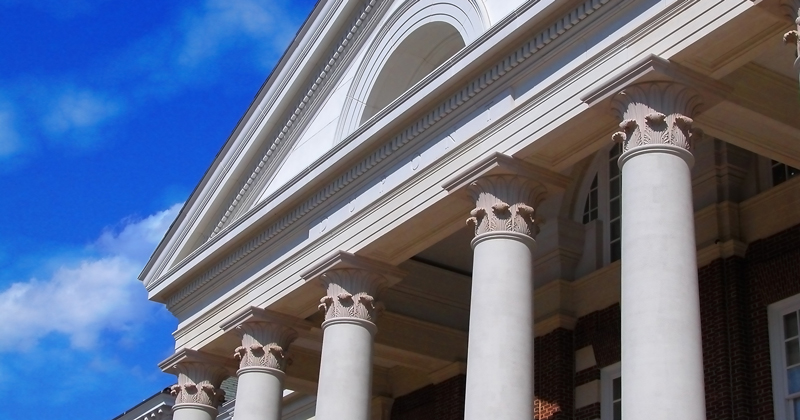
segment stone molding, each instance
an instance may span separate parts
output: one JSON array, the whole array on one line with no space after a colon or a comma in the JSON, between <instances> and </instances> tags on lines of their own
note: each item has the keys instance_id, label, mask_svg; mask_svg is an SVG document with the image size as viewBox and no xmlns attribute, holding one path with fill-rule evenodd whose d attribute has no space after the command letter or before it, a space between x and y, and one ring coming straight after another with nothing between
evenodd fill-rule
<instances>
[{"instance_id":1,"label":"stone molding","mask_svg":"<svg viewBox=\"0 0 800 420\"><path fill-rule=\"evenodd\" d=\"M178 375L178 383L170 388L170 394L176 398L175 402L176 407L181 404L197 404L207 406L216 409L224 400L225 393L220 387L222 381L231 375L231 364L229 359L189 349L183 349L160 364L160 368L167 373L172 373Z\"/></svg>"},{"instance_id":2,"label":"stone molding","mask_svg":"<svg viewBox=\"0 0 800 420\"><path fill-rule=\"evenodd\" d=\"M678 146L690 152L695 141L702 135L701 131L693 127L693 117L703 104L701 95L695 90L683 84L667 82L652 82L632 85L625 88L612 98L611 105L620 120L620 130L612 135L612 141L622 144L625 152L640 146L658 144Z\"/></svg>"},{"instance_id":3,"label":"stone molding","mask_svg":"<svg viewBox=\"0 0 800 420\"><path fill-rule=\"evenodd\" d=\"M535 237L539 230L537 225L541 222L535 218L536 209L546 195L546 190L542 184L531 179L512 175L499 175L480 178L472 182L468 188L477 206L470 213L467 223L474 225L476 235L493 232L515 232Z\"/></svg>"}]
</instances>

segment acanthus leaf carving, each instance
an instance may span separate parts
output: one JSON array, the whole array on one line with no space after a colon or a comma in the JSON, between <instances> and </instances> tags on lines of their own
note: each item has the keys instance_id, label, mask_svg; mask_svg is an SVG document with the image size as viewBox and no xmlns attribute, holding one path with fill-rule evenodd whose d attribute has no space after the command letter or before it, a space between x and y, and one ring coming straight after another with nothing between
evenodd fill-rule
<instances>
[{"instance_id":1,"label":"acanthus leaf carving","mask_svg":"<svg viewBox=\"0 0 800 420\"><path fill-rule=\"evenodd\" d=\"M326 320L337 318L357 318L369 321L374 321L380 312L374 296L386 280L381 275L362 269L336 269L327 272L321 276L328 290L328 295L321 299L320 309L324 311Z\"/></svg>"},{"instance_id":2,"label":"acanthus leaf carving","mask_svg":"<svg viewBox=\"0 0 800 420\"><path fill-rule=\"evenodd\" d=\"M612 107L622 121L620 125L621 131L613 134L612 138L615 142L622 143L625 151L641 146L652 144L672 145L691 150L696 139L701 135L701 131L693 128L693 119L689 116L697 113L703 102L699 94L691 88L680 84L667 82L652 82L633 85L616 94L612 101Z\"/></svg>"},{"instance_id":3,"label":"acanthus leaf carving","mask_svg":"<svg viewBox=\"0 0 800 420\"><path fill-rule=\"evenodd\" d=\"M242 346L236 348L235 355L240 361L240 368L257 367L264 367L284 371L288 363L288 357L286 349L299 336L294 329L272 322L252 321L244 323L236 328L242 339Z\"/></svg>"},{"instance_id":4,"label":"acanthus leaf carving","mask_svg":"<svg viewBox=\"0 0 800 420\"><path fill-rule=\"evenodd\" d=\"M223 402L225 394L223 390L219 388L222 382L228 375L228 371L223 367L207 363L197 362L182 362L175 365L174 368L178 373L178 384L174 385L170 387L170 394L176 397L176 404L182 404L187 403L207 405L216 408Z\"/></svg>"},{"instance_id":5,"label":"acanthus leaf carving","mask_svg":"<svg viewBox=\"0 0 800 420\"><path fill-rule=\"evenodd\" d=\"M546 191L543 185L529 179L510 175L495 175L481 178L471 183L469 189L476 201L476 208L471 211L468 223L474 224L476 235L497 231L505 231L521 233L534 237L538 232L538 225L540 221L535 218L535 209L543 198ZM491 208L492 212L485 211L486 208Z\"/></svg>"}]
</instances>

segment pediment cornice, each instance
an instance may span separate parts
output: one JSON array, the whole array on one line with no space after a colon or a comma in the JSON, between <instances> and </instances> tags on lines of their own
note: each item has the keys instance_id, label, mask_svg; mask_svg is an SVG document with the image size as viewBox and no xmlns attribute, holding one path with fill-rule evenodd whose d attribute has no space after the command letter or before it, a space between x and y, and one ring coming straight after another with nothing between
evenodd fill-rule
<instances>
[{"instance_id":1,"label":"pediment cornice","mask_svg":"<svg viewBox=\"0 0 800 420\"><path fill-rule=\"evenodd\" d=\"M552 12L546 7L562 9L563 5L556 6L554 2L529 2L467 47L392 104L290 181L281 189L225 228L170 271L147 285L152 299L166 301L169 307L174 307L200 288L276 237L344 189L403 148L458 109L473 104L472 99L482 91L502 78L517 66L546 49L550 43L567 33L612 0L584 0L555 20L545 24L541 18ZM503 49L510 52L502 56L487 68L481 57L487 50L497 51ZM401 116L413 115L421 109L430 110L410 123ZM241 245L230 247L234 239L250 238ZM201 271L198 266L200 262L216 261ZM532 36L522 37L536 27L541 28ZM441 91L453 92L441 100ZM453 90L453 84L460 82L462 87ZM352 156L365 156L354 163ZM374 145L388 136L388 141ZM288 201L298 197L304 197L299 201ZM478 67L484 68L475 76ZM515 40L520 43L508 45Z\"/></svg>"}]
</instances>

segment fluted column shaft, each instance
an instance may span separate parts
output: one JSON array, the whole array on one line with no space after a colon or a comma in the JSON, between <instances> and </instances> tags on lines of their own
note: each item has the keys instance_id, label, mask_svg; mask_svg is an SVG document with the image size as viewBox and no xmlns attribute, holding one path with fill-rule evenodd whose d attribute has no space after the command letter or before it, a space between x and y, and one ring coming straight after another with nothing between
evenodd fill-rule
<instances>
[{"instance_id":1,"label":"fluted column shaft","mask_svg":"<svg viewBox=\"0 0 800 420\"><path fill-rule=\"evenodd\" d=\"M327 295L321 299L320 308L325 314L325 320L322 324L323 332L323 340L316 412L316 420L370 420L372 373L373 343L377 328L374 323L376 315L375 298L378 290L385 280L381 275L362 269L334 269L323 274L322 278L327 290Z\"/></svg>"},{"instance_id":2,"label":"fluted column shaft","mask_svg":"<svg viewBox=\"0 0 800 420\"><path fill-rule=\"evenodd\" d=\"M545 192L541 185L517 176L487 176L474 182L469 186L477 205L467 222L475 225L476 236L471 242L474 252L468 347L465 420L504 419L533 419L534 381L533 350L533 251L535 244L534 210Z\"/></svg>"},{"instance_id":3,"label":"fluted column shaft","mask_svg":"<svg viewBox=\"0 0 800 420\"><path fill-rule=\"evenodd\" d=\"M178 384L171 387L171 394L177 398L173 409L173 420L215 420L218 413L218 408L224 397L224 392L220 388L221 383L228 375L227 370L221 366L201 361L184 361L173 366L173 370L178 373Z\"/></svg>"},{"instance_id":4,"label":"fluted column shaft","mask_svg":"<svg viewBox=\"0 0 800 420\"><path fill-rule=\"evenodd\" d=\"M700 104L700 97L695 91L682 85L671 83L646 83L628 87L614 97L613 105L621 120L620 131L612 137L625 145L619 162L622 172L622 253L621 264L622 286L622 413L626 420L670 420L677 417L688 420L702 420L706 418L699 301L691 175L693 160L691 145L697 133L693 128L691 116Z\"/></svg>"},{"instance_id":5,"label":"fluted column shaft","mask_svg":"<svg viewBox=\"0 0 800 420\"><path fill-rule=\"evenodd\" d=\"M242 346L237 348L234 355L240 362L240 367L237 372L238 380L235 414L237 420L280 420L282 403L284 374L287 362L287 353L289 345L296 339L297 335L296 331L277 323L256 321L244 323L236 328L242 340Z\"/></svg>"}]
</instances>

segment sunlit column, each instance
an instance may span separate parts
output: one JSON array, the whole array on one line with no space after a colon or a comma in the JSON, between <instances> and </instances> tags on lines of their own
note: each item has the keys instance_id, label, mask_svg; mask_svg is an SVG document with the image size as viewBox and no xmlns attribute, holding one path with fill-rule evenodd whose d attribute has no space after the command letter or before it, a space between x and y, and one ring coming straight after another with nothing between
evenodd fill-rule
<instances>
[{"instance_id":1,"label":"sunlit column","mask_svg":"<svg viewBox=\"0 0 800 420\"><path fill-rule=\"evenodd\" d=\"M377 328L375 322L377 314L375 297L380 289L386 282L386 278L378 272L360 268L340 268L326 271L320 276L328 293L321 299L320 308L325 314L325 320L322 324L323 338L316 411L316 420L369 420L371 411L372 386L373 341Z\"/></svg>"},{"instance_id":2,"label":"sunlit column","mask_svg":"<svg viewBox=\"0 0 800 420\"><path fill-rule=\"evenodd\" d=\"M234 330L241 339L241 345L234 351L234 356L239 362L237 393L235 405L235 416L237 420L280 420L286 365L287 367L289 345L298 337L297 332L291 327L300 321L285 315L253 307L235 316L221 327L226 331Z\"/></svg>"},{"instance_id":3,"label":"sunlit column","mask_svg":"<svg viewBox=\"0 0 800 420\"><path fill-rule=\"evenodd\" d=\"M626 88L613 97L612 105L621 120L621 131L614 134L613 139L624 144L619 163L622 173L622 253L621 264L622 286L621 304L622 318L622 414L626 420L669 420L674 419L701 420L706 418L699 300L691 174L694 159L690 149L696 132L692 128L692 115L700 104L700 96L693 90L683 85L663 82L638 84Z\"/></svg>"},{"instance_id":4,"label":"sunlit column","mask_svg":"<svg viewBox=\"0 0 800 420\"><path fill-rule=\"evenodd\" d=\"M537 228L534 222L535 209L543 197L544 189L541 184L526 178L510 175L485 176L471 183L469 188L477 204L468 221L474 224L476 236L471 243L474 251L468 349L465 420L504 419L533 419L534 384L533 279L533 253Z\"/></svg>"}]
</instances>

